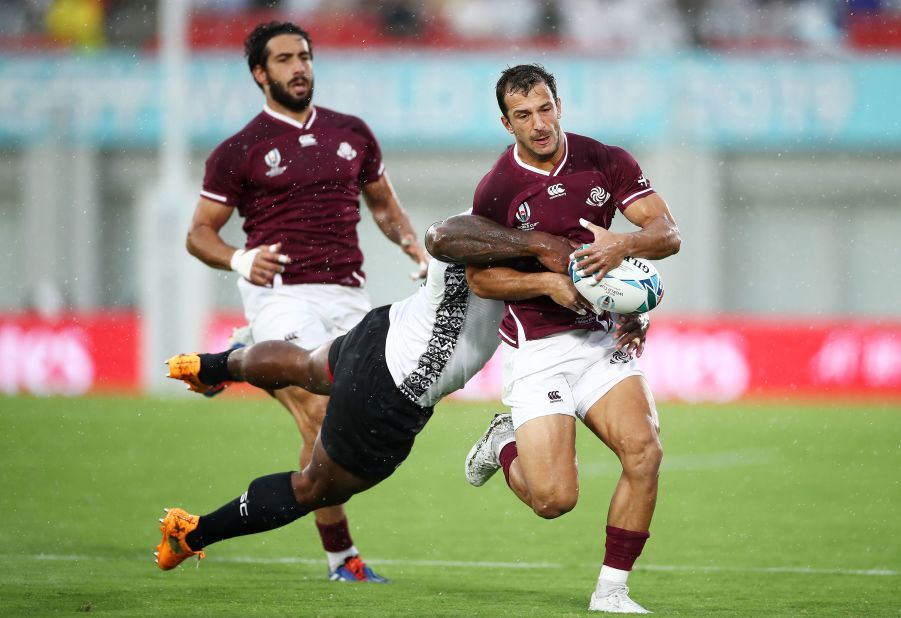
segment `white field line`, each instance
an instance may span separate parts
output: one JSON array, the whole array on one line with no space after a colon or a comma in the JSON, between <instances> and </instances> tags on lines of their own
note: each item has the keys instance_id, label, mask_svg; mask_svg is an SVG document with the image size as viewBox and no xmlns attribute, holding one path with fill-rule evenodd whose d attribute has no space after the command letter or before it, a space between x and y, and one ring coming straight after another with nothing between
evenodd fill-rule
<instances>
[{"instance_id":1,"label":"white field line","mask_svg":"<svg viewBox=\"0 0 901 618\"><path fill-rule=\"evenodd\" d=\"M634 569L639 571L690 572L719 572L831 575L886 576L900 576L901 571L890 569L855 569L800 567L750 567L715 565L698 566L686 565L637 565ZM548 562L513 562L400 559L374 559L367 556L367 562L376 565L389 565L423 567L476 569L485 568L526 569L557 569L576 566L597 568L596 564L577 565ZM243 564L284 565L324 565L324 558L281 557L277 558L262 558L247 556L215 557L216 562ZM17 560L28 559L40 561L49 561L70 562L111 560L100 556L46 554L22 555L10 555L2 555L3 560Z\"/></svg>"}]
</instances>

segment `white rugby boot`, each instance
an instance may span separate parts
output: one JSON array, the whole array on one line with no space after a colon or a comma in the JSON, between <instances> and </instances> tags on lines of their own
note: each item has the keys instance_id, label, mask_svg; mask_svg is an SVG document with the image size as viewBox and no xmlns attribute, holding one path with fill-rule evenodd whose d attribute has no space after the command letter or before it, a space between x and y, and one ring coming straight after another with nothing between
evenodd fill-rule
<instances>
[{"instance_id":1,"label":"white rugby boot","mask_svg":"<svg viewBox=\"0 0 901 618\"><path fill-rule=\"evenodd\" d=\"M470 484L477 487L485 484L500 467L499 456L501 449L507 444L515 440L512 418L510 414L496 414L484 434L473 446L466 458L464 468L465 476Z\"/></svg>"},{"instance_id":2,"label":"white rugby boot","mask_svg":"<svg viewBox=\"0 0 901 618\"><path fill-rule=\"evenodd\" d=\"M592 594L589 605L589 611L594 611L610 613L633 614L651 614L652 612L644 608L638 604L629 597L629 589L624 583L622 586L618 586L606 595L602 596L597 590Z\"/></svg>"}]
</instances>

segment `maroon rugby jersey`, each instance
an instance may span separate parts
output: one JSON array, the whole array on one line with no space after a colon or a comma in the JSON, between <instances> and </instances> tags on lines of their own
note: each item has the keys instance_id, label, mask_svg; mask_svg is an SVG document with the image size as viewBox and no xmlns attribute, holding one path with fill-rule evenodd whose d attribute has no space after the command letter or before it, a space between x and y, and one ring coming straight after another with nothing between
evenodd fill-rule
<instances>
[{"instance_id":1,"label":"maroon rugby jersey","mask_svg":"<svg viewBox=\"0 0 901 618\"><path fill-rule=\"evenodd\" d=\"M634 158L626 151L577 134L564 133L564 155L554 170L549 172L528 165L519 158L515 143L506 151L479 184L475 192L472 214L484 216L508 227L529 230L533 229L569 238L581 243L593 242L593 234L578 223L581 217L608 230L617 209L624 210L633 202L654 192ZM501 339L514 346L525 340L530 340L573 329L606 329L606 316L581 316L557 304L547 296L520 301L508 301L499 332ZM535 258L510 260L507 264L521 271L534 272L546 270Z\"/></svg>"},{"instance_id":2,"label":"maroon rugby jersey","mask_svg":"<svg viewBox=\"0 0 901 618\"><path fill-rule=\"evenodd\" d=\"M239 132L219 145L207 159L201 196L234 207L244 219L243 228L247 236L246 249L282 242L281 251L293 260L282 275L283 283L331 283L359 287L365 282L356 227L360 219L359 197L362 185L378 179L384 171L380 148L372 132L361 119L316 106L304 124L267 107Z\"/></svg>"}]
</instances>

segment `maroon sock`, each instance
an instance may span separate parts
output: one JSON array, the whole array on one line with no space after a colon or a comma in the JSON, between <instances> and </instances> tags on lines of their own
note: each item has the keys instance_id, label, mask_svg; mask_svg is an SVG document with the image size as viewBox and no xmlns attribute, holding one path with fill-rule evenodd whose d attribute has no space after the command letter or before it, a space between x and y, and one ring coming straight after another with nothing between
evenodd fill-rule
<instances>
[{"instance_id":1,"label":"maroon sock","mask_svg":"<svg viewBox=\"0 0 901 618\"><path fill-rule=\"evenodd\" d=\"M503 446L499 454L499 461L503 471L508 486L510 486L510 468L514 460L517 458L518 454L517 446L515 440Z\"/></svg>"},{"instance_id":2,"label":"maroon sock","mask_svg":"<svg viewBox=\"0 0 901 618\"><path fill-rule=\"evenodd\" d=\"M348 520L345 518L334 524L323 524L317 521L316 525L318 529L324 549L328 552L341 552L351 547L353 543L348 526Z\"/></svg>"},{"instance_id":3,"label":"maroon sock","mask_svg":"<svg viewBox=\"0 0 901 618\"><path fill-rule=\"evenodd\" d=\"M626 571L632 570L634 563L641 553L646 542L650 535L647 531L641 532L627 530L607 525L606 530L606 550L603 564L610 567Z\"/></svg>"}]
</instances>

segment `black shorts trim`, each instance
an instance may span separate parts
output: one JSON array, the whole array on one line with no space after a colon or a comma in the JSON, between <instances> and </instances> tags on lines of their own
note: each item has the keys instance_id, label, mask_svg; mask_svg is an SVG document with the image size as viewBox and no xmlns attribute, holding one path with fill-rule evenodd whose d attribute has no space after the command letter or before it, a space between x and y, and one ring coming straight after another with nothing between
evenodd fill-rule
<instances>
[{"instance_id":1,"label":"black shorts trim","mask_svg":"<svg viewBox=\"0 0 901 618\"><path fill-rule=\"evenodd\" d=\"M396 386L385 361L385 344L390 323L388 313L390 305L371 310L361 322L346 334L334 340L329 351L329 364L333 377L330 398L320 434L321 443L330 457L341 466L360 478L379 481L388 477L408 456L416 437L431 416L433 408L424 408L410 401Z\"/></svg>"}]
</instances>

